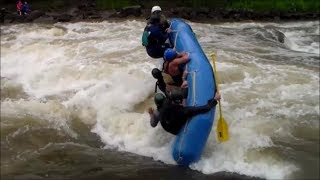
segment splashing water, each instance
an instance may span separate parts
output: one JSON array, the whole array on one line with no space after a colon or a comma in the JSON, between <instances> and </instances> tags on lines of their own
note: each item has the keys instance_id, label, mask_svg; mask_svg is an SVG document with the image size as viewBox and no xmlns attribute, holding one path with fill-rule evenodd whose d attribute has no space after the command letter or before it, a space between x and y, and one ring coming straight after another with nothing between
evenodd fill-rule
<instances>
[{"instance_id":1,"label":"splashing water","mask_svg":"<svg viewBox=\"0 0 320 180\"><path fill-rule=\"evenodd\" d=\"M91 148L113 150L120 152L128 152L152 158L170 165L175 164L171 156L171 145L175 137L163 131L162 127L150 128L148 115L145 111L149 106L153 106L152 97L155 81L152 77L150 71L162 63L148 57L140 42L141 33L146 23L136 20L118 22L80 23L59 23L52 25L28 24L1 26L1 136L2 168L3 176L13 176L24 168L21 160L31 160L37 157L34 163L35 170L42 163L48 164L50 157L45 153L51 153L66 149L70 151L80 151L78 159L86 157ZM319 36L319 22L297 22L295 23L236 23L210 24L190 23L199 41L207 55L212 51L216 52L220 86L223 97L222 101L224 116L229 125L230 140L222 144L218 143L213 129L201 160L189 167L205 174L212 174L223 171L270 179L319 178ZM123 162L119 159L114 161L115 164ZM74 158L71 154L65 156Z\"/></svg>"}]
</instances>

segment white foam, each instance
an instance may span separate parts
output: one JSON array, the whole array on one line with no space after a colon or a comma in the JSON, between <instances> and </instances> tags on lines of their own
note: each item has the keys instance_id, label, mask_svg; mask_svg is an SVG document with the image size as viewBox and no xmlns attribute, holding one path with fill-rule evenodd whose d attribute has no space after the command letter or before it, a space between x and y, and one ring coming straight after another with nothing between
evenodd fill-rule
<instances>
[{"instance_id":1,"label":"white foam","mask_svg":"<svg viewBox=\"0 0 320 180\"><path fill-rule=\"evenodd\" d=\"M112 116L106 113L102 113L98 118L98 122L92 132L99 134L102 140L106 144L106 148L115 148L121 151L127 151L146 156L149 156L156 160L159 160L166 163L173 164L175 163L171 155L171 145L174 137L163 130L159 126L155 129L151 129L148 120L148 116L146 113L142 114L134 113L124 113L112 114Z\"/></svg>"},{"instance_id":2,"label":"white foam","mask_svg":"<svg viewBox=\"0 0 320 180\"><path fill-rule=\"evenodd\" d=\"M319 42L312 41L314 40L309 37L304 35L307 33L302 31L298 31L296 32L286 32L284 33L286 37L285 40L285 44L291 49L296 51L303 52L311 53L319 55L320 53L320 49Z\"/></svg>"},{"instance_id":3,"label":"white foam","mask_svg":"<svg viewBox=\"0 0 320 180\"><path fill-rule=\"evenodd\" d=\"M1 76L9 79L16 84L21 84L24 90L30 97L25 100L1 102L1 111L7 116L22 115L29 112L41 119L47 119L67 128L70 114L76 114L83 122L94 125L92 132L98 134L106 148L112 148L145 156L170 164L176 164L171 156L171 146L175 137L165 132L160 126L154 128L150 127L148 114L144 112L140 113L134 112L135 106L148 100L153 92L155 81L152 77L150 72L152 68L160 65L160 61L149 58L141 44L141 33L146 23L137 21L88 23L59 23L50 28L34 25L28 25L28 32L24 31L25 25L13 26L9 28L1 27L2 31L8 33L1 36L1 46L6 48L1 51ZM278 158L276 154L268 154L263 151L274 146L273 133L270 129L281 131L281 125L285 125L296 116L301 116L309 113L319 115L319 78L317 72L289 65L280 65L263 63L260 58L248 53L233 51L225 47L245 49L251 47L244 37L222 35L216 28L227 28L232 31L237 28L264 27L264 23L230 23L218 25L191 24L194 30L200 37L200 42L204 45L207 52L214 48L217 55L217 64L221 85L223 114L229 125L231 139L227 142L221 144L217 142L214 127L211 133L202 159L190 167L207 174L222 171L226 171L272 179L281 179L286 178L299 168L283 158ZM294 36L289 33L288 38L300 46L307 49L307 44L299 45L300 39L290 39ZM274 119L272 115L285 117L281 123ZM283 105L295 101L297 105ZM17 37L8 39L8 34ZM49 97L54 96L56 103ZM315 41L314 48L318 47Z\"/></svg>"},{"instance_id":4,"label":"white foam","mask_svg":"<svg viewBox=\"0 0 320 180\"><path fill-rule=\"evenodd\" d=\"M8 123L10 124L15 122L12 121L26 118L26 120L35 121L40 124L42 124L46 127L50 126L49 127L58 129L62 129L71 136L75 138L78 136L69 126L69 122L71 118L70 113L63 105L56 101L41 102L33 100L29 101L20 99L22 100L12 101L9 100L5 101L1 101L1 117L6 117L11 118L9 122L1 122L5 124Z\"/></svg>"}]
</instances>

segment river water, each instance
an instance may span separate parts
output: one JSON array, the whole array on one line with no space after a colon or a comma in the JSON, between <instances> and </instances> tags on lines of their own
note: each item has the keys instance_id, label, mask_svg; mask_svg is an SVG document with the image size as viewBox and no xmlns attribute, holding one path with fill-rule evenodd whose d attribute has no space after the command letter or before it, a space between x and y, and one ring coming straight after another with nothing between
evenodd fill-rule
<instances>
[{"instance_id":1,"label":"river water","mask_svg":"<svg viewBox=\"0 0 320 180\"><path fill-rule=\"evenodd\" d=\"M187 168L177 167L170 154L171 148L174 138L160 127L151 128L146 110L149 106L153 106L152 98L155 82L150 73L153 67L160 67L161 61L149 58L141 44L141 35L146 22L139 20L128 20L115 22L90 22L46 24L22 24L1 26L1 179L179 179L190 179L197 180L217 178L262 179L319 179L319 21L303 22L261 23L256 22L207 24L189 22L207 56L214 51L217 56L217 65L222 98L223 115L229 125L230 140L224 143L217 142L215 131L211 132L201 160Z\"/></svg>"}]
</instances>

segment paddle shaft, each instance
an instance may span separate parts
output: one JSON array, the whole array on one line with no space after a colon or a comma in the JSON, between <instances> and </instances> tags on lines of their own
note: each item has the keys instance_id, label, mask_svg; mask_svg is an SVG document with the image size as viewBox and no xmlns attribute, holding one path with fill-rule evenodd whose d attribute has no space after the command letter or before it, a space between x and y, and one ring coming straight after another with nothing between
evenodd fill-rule
<instances>
[{"instance_id":1,"label":"paddle shaft","mask_svg":"<svg viewBox=\"0 0 320 180\"><path fill-rule=\"evenodd\" d=\"M212 52L211 57L213 61L214 70L215 82L216 89L219 94L219 89L217 80L218 78L216 71L215 54L213 53ZM219 109L220 117L222 117L221 103L220 99L218 105L219 103Z\"/></svg>"},{"instance_id":2,"label":"paddle shaft","mask_svg":"<svg viewBox=\"0 0 320 180\"><path fill-rule=\"evenodd\" d=\"M218 141L223 142L228 140L229 139L228 130L228 126L226 122L222 116L221 101L220 99L219 101L219 107L220 117L218 121L217 128L218 137ZM218 79L217 74L215 60L215 54L213 53L212 52L211 56L213 63L214 68L215 82L217 92L219 93L219 91L217 79Z\"/></svg>"}]
</instances>

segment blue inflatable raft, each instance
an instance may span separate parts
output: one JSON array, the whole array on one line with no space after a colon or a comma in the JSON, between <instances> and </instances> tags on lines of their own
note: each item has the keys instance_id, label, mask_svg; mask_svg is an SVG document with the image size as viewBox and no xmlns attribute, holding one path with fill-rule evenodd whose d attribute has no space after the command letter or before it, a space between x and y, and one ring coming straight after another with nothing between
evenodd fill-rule
<instances>
[{"instance_id":1,"label":"blue inflatable raft","mask_svg":"<svg viewBox=\"0 0 320 180\"><path fill-rule=\"evenodd\" d=\"M207 104L208 100L214 97L215 91L215 81L212 67L196 38L194 33L189 25L181 19L171 19L171 27L172 31L169 36L170 41L174 44L177 51L181 52L185 51L189 53L190 60L186 66L188 73L187 77L188 85L188 89L187 106L198 106ZM213 124L215 112L215 107L212 110L206 113L195 116L186 123L177 136L173 145L172 154L176 162L180 165L187 166L190 164L199 160L204 149Z\"/></svg>"}]
</instances>

